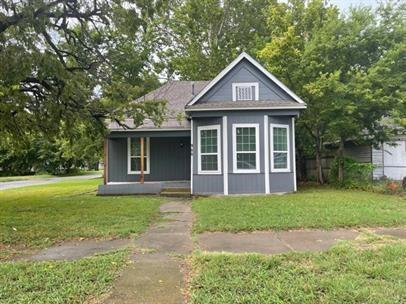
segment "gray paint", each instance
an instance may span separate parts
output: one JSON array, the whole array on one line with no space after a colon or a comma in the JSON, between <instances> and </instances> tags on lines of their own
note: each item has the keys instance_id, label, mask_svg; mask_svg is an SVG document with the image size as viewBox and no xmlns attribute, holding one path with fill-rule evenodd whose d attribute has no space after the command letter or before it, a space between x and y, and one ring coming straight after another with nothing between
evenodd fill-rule
<instances>
[{"instance_id":1,"label":"gray paint","mask_svg":"<svg viewBox=\"0 0 406 304\"><path fill-rule=\"evenodd\" d=\"M229 194L256 193L265 193L265 184L264 131L264 112L260 111L251 112L251 111L240 112L234 111L219 113L227 116L228 150L228 174ZM232 125L240 123L254 123L259 125L259 133L260 173L233 173L233 136ZM218 117L213 117L209 118L201 117L193 117L194 141L194 176L193 185L195 194L202 193L223 193L223 174L219 175L198 175L198 155L197 150L198 146L197 137L197 126L221 124L221 133L223 132L222 115ZM293 141L291 121L292 116L270 116L268 129L271 123L287 124L290 128L290 155L291 171L286 173L285 172L271 173L271 158L269 163L270 181L270 192L290 192L294 190L293 155L292 146L293 148Z\"/></svg>"},{"instance_id":2,"label":"gray paint","mask_svg":"<svg viewBox=\"0 0 406 304\"><path fill-rule=\"evenodd\" d=\"M222 146L222 117L211 117L209 118L202 118L197 120L193 120L193 140L194 138L193 147L193 156L194 154L193 163L193 194L218 194L223 193L223 174L212 174L198 175L198 135L198 126L216 125L220 125L220 151L223 155Z\"/></svg>"},{"instance_id":3,"label":"gray paint","mask_svg":"<svg viewBox=\"0 0 406 304\"><path fill-rule=\"evenodd\" d=\"M150 140L150 173L145 175L145 181L162 181L185 180L190 180L190 137L171 138L173 137L162 138L152 137ZM127 146L127 137L109 138L109 161L108 159L109 170L108 174L109 182L134 182L139 181L140 177L138 174L128 174ZM136 137L133 132L131 136Z\"/></svg>"},{"instance_id":4,"label":"gray paint","mask_svg":"<svg viewBox=\"0 0 406 304\"><path fill-rule=\"evenodd\" d=\"M277 85L267 77L253 65L245 59L239 63L224 77L213 87L206 94L202 96L198 103L225 101L232 101L232 83L247 82L259 82L259 100L292 100L292 98Z\"/></svg>"},{"instance_id":5,"label":"gray paint","mask_svg":"<svg viewBox=\"0 0 406 304\"><path fill-rule=\"evenodd\" d=\"M223 192L223 175L194 175L193 184L193 194L222 194Z\"/></svg>"}]
</instances>

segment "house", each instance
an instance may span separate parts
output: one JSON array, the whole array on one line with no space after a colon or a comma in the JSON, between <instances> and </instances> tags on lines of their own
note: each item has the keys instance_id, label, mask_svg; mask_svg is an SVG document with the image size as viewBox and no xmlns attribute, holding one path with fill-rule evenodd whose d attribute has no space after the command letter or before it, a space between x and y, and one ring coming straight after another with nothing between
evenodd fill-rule
<instances>
[{"instance_id":1,"label":"house","mask_svg":"<svg viewBox=\"0 0 406 304\"><path fill-rule=\"evenodd\" d=\"M163 99L168 100L168 118L159 128L147 120L140 126L135 129L125 129L114 123L109 124L110 134L106 137L105 150L105 159L106 167L104 184L99 186L98 193L102 195L117 194L158 193L167 188L188 188L193 195L219 194L278 193L296 191L295 140L295 118L307 107L303 101L248 54L242 53L211 81L171 81L154 91L144 96L140 100ZM127 120L126 125L132 126L132 120Z\"/></svg>"}]
</instances>

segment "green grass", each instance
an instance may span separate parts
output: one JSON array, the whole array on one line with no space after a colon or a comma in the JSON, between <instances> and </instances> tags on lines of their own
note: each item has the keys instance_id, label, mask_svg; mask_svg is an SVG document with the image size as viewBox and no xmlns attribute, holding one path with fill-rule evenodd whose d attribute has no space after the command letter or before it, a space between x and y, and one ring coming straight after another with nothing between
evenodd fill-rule
<instances>
[{"instance_id":1,"label":"green grass","mask_svg":"<svg viewBox=\"0 0 406 304\"><path fill-rule=\"evenodd\" d=\"M22 181L27 180L32 180L40 178L65 177L63 176L79 176L92 174L103 173L103 171L92 170L90 171L84 171L74 172L70 174L59 175L41 174L30 175L14 176L0 176L0 182Z\"/></svg>"},{"instance_id":2,"label":"green grass","mask_svg":"<svg viewBox=\"0 0 406 304\"><path fill-rule=\"evenodd\" d=\"M120 269L124 266L128 253L125 249L117 252L81 259L76 261L48 262L8 262L0 263L0 303L50 303L54 304L63 303L83 303L87 300L96 298L101 294L107 292L110 285Z\"/></svg>"},{"instance_id":3,"label":"green grass","mask_svg":"<svg viewBox=\"0 0 406 304\"><path fill-rule=\"evenodd\" d=\"M193 201L193 210L197 216L194 228L194 232L213 231L247 231L271 229L280 230L308 228L319 228L328 229L340 227L402 226L406 224L406 199L401 197L353 190L313 189L301 190L294 194L267 196L212 197L197 199Z\"/></svg>"},{"instance_id":4,"label":"green grass","mask_svg":"<svg viewBox=\"0 0 406 304\"><path fill-rule=\"evenodd\" d=\"M102 182L99 178L94 180L84 180L68 181L51 184L0 191L0 251L2 245L22 245L30 247L45 247L58 241L81 238L101 238L124 237L143 232L158 212L161 199L157 197L149 196L100 197L95 195L96 186Z\"/></svg>"},{"instance_id":5,"label":"green grass","mask_svg":"<svg viewBox=\"0 0 406 304\"><path fill-rule=\"evenodd\" d=\"M321 303L405 303L406 295L406 243L394 242L386 245L377 245L369 244L367 249L348 244L341 244L325 253L311 254L293 253L268 257L259 255L252 255L203 254L194 256L192 260L192 270L194 274L189 290L192 304L214 303L218 304L259 303L288 303L292 304Z\"/></svg>"}]
</instances>

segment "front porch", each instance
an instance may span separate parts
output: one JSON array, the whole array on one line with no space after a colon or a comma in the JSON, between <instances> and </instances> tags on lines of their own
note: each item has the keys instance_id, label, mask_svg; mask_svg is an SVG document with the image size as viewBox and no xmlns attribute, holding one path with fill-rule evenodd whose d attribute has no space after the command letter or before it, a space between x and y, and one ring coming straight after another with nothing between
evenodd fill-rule
<instances>
[{"instance_id":1,"label":"front porch","mask_svg":"<svg viewBox=\"0 0 406 304\"><path fill-rule=\"evenodd\" d=\"M139 131L113 132L106 138L105 147L105 169L104 184L99 186L98 191L98 195L159 194L164 190L168 190L172 193L181 192L186 193L190 195L191 157L190 131L181 130L183 131Z\"/></svg>"}]
</instances>

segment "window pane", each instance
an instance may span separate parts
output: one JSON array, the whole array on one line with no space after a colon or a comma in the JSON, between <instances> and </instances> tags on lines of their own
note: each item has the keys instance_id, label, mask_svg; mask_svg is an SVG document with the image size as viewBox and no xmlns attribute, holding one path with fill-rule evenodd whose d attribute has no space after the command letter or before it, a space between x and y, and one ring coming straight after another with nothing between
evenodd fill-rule
<instances>
[{"instance_id":1,"label":"window pane","mask_svg":"<svg viewBox=\"0 0 406 304\"><path fill-rule=\"evenodd\" d=\"M275 151L286 151L288 150L287 135L287 129L285 128L279 128L275 127L273 130L273 147Z\"/></svg>"},{"instance_id":2,"label":"window pane","mask_svg":"<svg viewBox=\"0 0 406 304\"><path fill-rule=\"evenodd\" d=\"M237 153L237 169L256 169L256 153Z\"/></svg>"},{"instance_id":3,"label":"window pane","mask_svg":"<svg viewBox=\"0 0 406 304\"><path fill-rule=\"evenodd\" d=\"M139 157L132 157L131 160L131 171L141 171L141 158ZM144 171L148 171L147 164L147 157L144 157Z\"/></svg>"},{"instance_id":4,"label":"window pane","mask_svg":"<svg viewBox=\"0 0 406 304\"><path fill-rule=\"evenodd\" d=\"M236 133L236 144L237 151L256 151L256 136L255 127L252 127L248 128L237 128Z\"/></svg>"},{"instance_id":5,"label":"window pane","mask_svg":"<svg viewBox=\"0 0 406 304\"><path fill-rule=\"evenodd\" d=\"M140 156L141 154L141 142L140 138L131 138L130 141L131 156ZM148 139L144 138L144 154L146 157L147 153L147 140Z\"/></svg>"},{"instance_id":6,"label":"window pane","mask_svg":"<svg viewBox=\"0 0 406 304\"><path fill-rule=\"evenodd\" d=\"M286 169L287 167L287 161L288 153L286 152L274 152L274 168L277 169Z\"/></svg>"},{"instance_id":7,"label":"window pane","mask_svg":"<svg viewBox=\"0 0 406 304\"><path fill-rule=\"evenodd\" d=\"M218 170L217 155L202 155L201 158L201 170L206 171L216 171Z\"/></svg>"},{"instance_id":8,"label":"window pane","mask_svg":"<svg viewBox=\"0 0 406 304\"><path fill-rule=\"evenodd\" d=\"M217 153L217 148L218 150L217 143L217 132L216 128L211 130L201 130L201 140L200 145L201 153Z\"/></svg>"}]
</instances>

